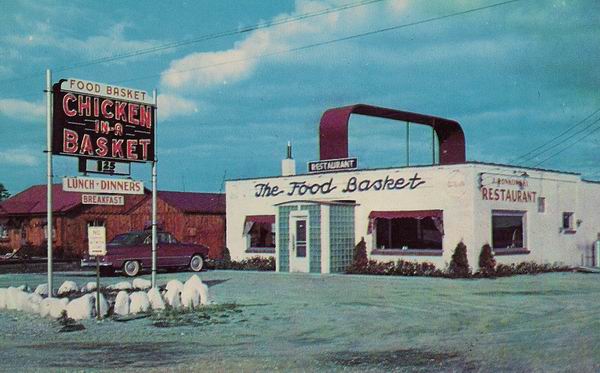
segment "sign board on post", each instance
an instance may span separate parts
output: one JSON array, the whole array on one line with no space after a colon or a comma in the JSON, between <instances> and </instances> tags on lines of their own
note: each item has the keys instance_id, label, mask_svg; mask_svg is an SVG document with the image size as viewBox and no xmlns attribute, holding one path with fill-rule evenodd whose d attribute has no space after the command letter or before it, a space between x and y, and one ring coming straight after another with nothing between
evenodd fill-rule
<instances>
[{"instance_id":1,"label":"sign board on post","mask_svg":"<svg viewBox=\"0 0 600 373\"><path fill-rule=\"evenodd\" d=\"M334 159L315 161L308 162L308 172L311 173L330 172L357 169L357 158L344 158L342 159Z\"/></svg>"},{"instance_id":2,"label":"sign board on post","mask_svg":"<svg viewBox=\"0 0 600 373\"><path fill-rule=\"evenodd\" d=\"M106 255L106 234L105 227L90 226L88 229L88 254L91 256L102 256Z\"/></svg>"},{"instance_id":3,"label":"sign board on post","mask_svg":"<svg viewBox=\"0 0 600 373\"><path fill-rule=\"evenodd\" d=\"M120 195L110 195L88 194L82 194L82 204L87 205L103 205L120 206L124 206L124 196Z\"/></svg>"},{"instance_id":4,"label":"sign board on post","mask_svg":"<svg viewBox=\"0 0 600 373\"><path fill-rule=\"evenodd\" d=\"M73 78L69 78L53 85L53 115L52 154L128 162L146 162L154 160L155 108L153 98L144 91L92 82Z\"/></svg>"},{"instance_id":5,"label":"sign board on post","mask_svg":"<svg viewBox=\"0 0 600 373\"><path fill-rule=\"evenodd\" d=\"M143 182L129 179L105 179L97 178L75 177L65 177L63 180L63 190L69 192L98 193L121 194L144 194L144 187Z\"/></svg>"}]
</instances>

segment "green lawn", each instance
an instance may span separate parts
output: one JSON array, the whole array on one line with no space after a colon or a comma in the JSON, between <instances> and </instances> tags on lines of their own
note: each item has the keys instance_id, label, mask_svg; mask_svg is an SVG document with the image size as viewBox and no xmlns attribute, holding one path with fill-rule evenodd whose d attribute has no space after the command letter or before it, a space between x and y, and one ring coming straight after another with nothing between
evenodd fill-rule
<instances>
[{"instance_id":1,"label":"green lawn","mask_svg":"<svg viewBox=\"0 0 600 373\"><path fill-rule=\"evenodd\" d=\"M223 271L209 271L201 274L219 305L204 309L188 315L172 315L139 319L126 322L88 320L83 323L85 330L62 334L58 322L11 311L0 311L0 370L37 370L47 367L59 370L130 369L236 371L306 370L311 371L572 371L596 372L600 370L600 275L560 273L533 276L519 276L494 280L456 280L425 278L287 274ZM28 284L33 287L47 278L42 274L0 275L0 286ZM57 274L57 286L67 278L81 285L94 279L92 274ZM191 273L159 274L159 283L175 278L185 281ZM116 283L124 278L103 278L103 284Z\"/></svg>"}]
</instances>

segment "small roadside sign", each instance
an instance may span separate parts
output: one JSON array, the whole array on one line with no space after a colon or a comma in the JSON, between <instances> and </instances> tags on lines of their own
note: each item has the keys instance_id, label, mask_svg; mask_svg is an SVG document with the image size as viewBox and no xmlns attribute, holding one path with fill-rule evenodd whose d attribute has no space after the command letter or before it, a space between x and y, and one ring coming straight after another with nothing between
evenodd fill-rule
<instances>
[{"instance_id":1,"label":"small roadside sign","mask_svg":"<svg viewBox=\"0 0 600 373\"><path fill-rule=\"evenodd\" d=\"M124 206L124 196L120 195L108 195L86 194L82 194L82 204L87 205L105 205Z\"/></svg>"},{"instance_id":2,"label":"small roadside sign","mask_svg":"<svg viewBox=\"0 0 600 373\"><path fill-rule=\"evenodd\" d=\"M105 227L101 227L90 226L88 229L88 252L90 256L102 256L106 255L106 232Z\"/></svg>"}]
</instances>

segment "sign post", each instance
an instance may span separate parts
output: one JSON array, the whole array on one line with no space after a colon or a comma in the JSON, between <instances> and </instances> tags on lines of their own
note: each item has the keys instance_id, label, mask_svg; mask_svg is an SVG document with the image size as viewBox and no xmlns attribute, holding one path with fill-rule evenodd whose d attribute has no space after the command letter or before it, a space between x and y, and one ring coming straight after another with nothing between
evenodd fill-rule
<instances>
[{"instance_id":1,"label":"sign post","mask_svg":"<svg viewBox=\"0 0 600 373\"><path fill-rule=\"evenodd\" d=\"M96 299L96 312L98 321L101 317L100 308L100 278L99 257L106 255L106 232L105 227L90 226L88 229L88 254L91 256L95 256L96 260L96 292L97 290Z\"/></svg>"},{"instance_id":2,"label":"sign post","mask_svg":"<svg viewBox=\"0 0 600 373\"><path fill-rule=\"evenodd\" d=\"M156 255L157 243L157 164L156 153L154 153L154 158L152 162L152 265L151 286L156 288L156 277L157 259ZM156 88L153 92L155 109L157 106L157 93ZM157 114L155 110L155 127L157 120ZM154 144L156 141L154 138Z\"/></svg>"},{"instance_id":3,"label":"sign post","mask_svg":"<svg viewBox=\"0 0 600 373\"><path fill-rule=\"evenodd\" d=\"M53 103L51 70L47 69L46 72L46 88L47 114L47 168L47 251L47 275L48 297L52 299L53 293L53 234L52 236L53 229L52 214L53 216L52 205L52 146L53 124Z\"/></svg>"}]
</instances>

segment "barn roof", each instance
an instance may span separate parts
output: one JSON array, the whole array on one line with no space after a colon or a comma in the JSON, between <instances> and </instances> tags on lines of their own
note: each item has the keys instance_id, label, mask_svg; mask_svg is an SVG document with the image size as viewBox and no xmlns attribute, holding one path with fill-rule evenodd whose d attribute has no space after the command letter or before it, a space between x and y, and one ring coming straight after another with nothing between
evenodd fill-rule
<instances>
[{"instance_id":1,"label":"barn roof","mask_svg":"<svg viewBox=\"0 0 600 373\"><path fill-rule=\"evenodd\" d=\"M202 193L158 191L158 198L170 205L184 212L196 213L225 214L225 195L217 193ZM46 185L35 185L19 193L4 201L0 202L0 215L36 215L47 213L46 190ZM65 192L62 188L62 184L55 184L52 186L53 200L53 213L65 213L73 209L82 205L81 200L82 193L74 192ZM134 201L126 198L124 209L128 210L139 203L141 200ZM150 198L150 191L146 190L147 198Z\"/></svg>"},{"instance_id":2,"label":"barn roof","mask_svg":"<svg viewBox=\"0 0 600 373\"><path fill-rule=\"evenodd\" d=\"M207 193L185 192L163 191L158 191L158 198L159 198L170 205L184 212L191 212L216 214L225 213L225 194L219 193Z\"/></svg>"}]
</instances>

